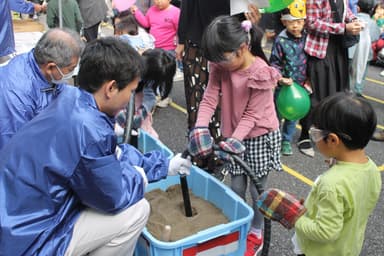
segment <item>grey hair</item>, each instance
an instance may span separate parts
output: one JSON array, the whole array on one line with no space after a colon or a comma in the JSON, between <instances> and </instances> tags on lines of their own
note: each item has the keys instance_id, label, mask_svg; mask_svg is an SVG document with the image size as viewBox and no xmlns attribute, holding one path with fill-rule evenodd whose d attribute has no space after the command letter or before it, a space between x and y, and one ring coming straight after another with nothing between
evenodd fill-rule
<instances>
[{"instance_id":1,"label":"grey hair","mask_svg":"<svg viewBox=\"0 0 384 256\"><path fill-rule=\"evenodd\" d=\"M54 28L47 31L40 39L37 43L34 49L34 55L36 62L40 65L45 64L49 62L54 62L60 67L65 67L70 65L73 57L80 57L81 54L85 46L78 33L72 30L64 28Z\"/></svg>"}]
</instances>

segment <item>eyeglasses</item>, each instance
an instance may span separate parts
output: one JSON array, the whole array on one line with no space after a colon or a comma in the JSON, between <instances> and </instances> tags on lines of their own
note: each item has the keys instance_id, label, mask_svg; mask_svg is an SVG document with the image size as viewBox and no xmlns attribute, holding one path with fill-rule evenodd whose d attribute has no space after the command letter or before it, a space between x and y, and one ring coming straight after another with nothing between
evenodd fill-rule
<instances>
[{"instance_id":1,"label":"eyeglasses","mask_svg":"<svg viewBox=\"0 0 384 256\"><path fill-rule=\"evenodd\" d=\"M224 59L218 62L220 64L227 64L233 61L233 60L237 55L237 51L232 51L234 52L231 52L226 55L224 55Z\"/></svg>"},{"instance_id":2,"label":"eyeglasses","mask_svg":"<svg viewBox=\"0 0 384 256\"><path fill-rule=\"evenodd\" d=\"M311 127L309 130L309 134L312 141L314 142L318 142L328 136L331 132L326 130L322 130L314 127ZM339 132L332 132L334 133L343 139L351 141L352 140L351 136L350 136L347 134Z\"/></svg>"},{"instance_id":3,"label":"eyeglasses","mask_svg":"<svg viewBox=\"0 0 384 256\"><path fill-rule=\"evenodd\" d=\"M311 127L309 130L309 135L312 141L314 142L318 142L322 140L323 139L328 136L329 132L325 130L318 129L314 127Z\"/></svg>"}]
</instances>

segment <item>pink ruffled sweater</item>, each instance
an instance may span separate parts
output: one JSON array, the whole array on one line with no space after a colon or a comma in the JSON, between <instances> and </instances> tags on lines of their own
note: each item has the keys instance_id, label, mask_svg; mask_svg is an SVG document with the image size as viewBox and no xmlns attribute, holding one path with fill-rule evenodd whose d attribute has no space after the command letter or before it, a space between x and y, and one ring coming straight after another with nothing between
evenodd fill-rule
<instances>
[{"instance_id":1,"label":"pink ruffled sweater","mask_svg":"<svg viewBox=\"0 0 384 256\"><path fill-rule=\"evenodd\" d=\"M224 137L232 137L240 140L257 137L275 130L279 128L279 122L276 114L273 96L273 90L281 76L279 72L274 68L268 65L261 58L257 57L251 66L245 70L229 71L213 63L209 63L210 71L209 81L198 110L198 117L196 122L196 126L208 126L210 120L220 100L221 103L221 130Z\"/></svg>"}]
</instances>

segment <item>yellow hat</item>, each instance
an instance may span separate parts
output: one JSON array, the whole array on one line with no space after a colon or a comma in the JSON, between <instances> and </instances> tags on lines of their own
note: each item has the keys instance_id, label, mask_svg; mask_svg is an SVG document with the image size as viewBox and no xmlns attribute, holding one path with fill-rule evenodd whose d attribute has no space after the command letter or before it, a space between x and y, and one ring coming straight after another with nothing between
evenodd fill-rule
<instances>
[{"instance_id":1,"label":"yellow hat","mask_svg":"<svg viewBox=\"0 0 384 256\"><path fill-rule=\"evenodd\" d=\"M305 19L306 17L306 5L305 0L294 0L291 4L286 7L288 8L290 13L282 15L282 19L285 20L290 20Z\"/></svg>"}]
</instances>

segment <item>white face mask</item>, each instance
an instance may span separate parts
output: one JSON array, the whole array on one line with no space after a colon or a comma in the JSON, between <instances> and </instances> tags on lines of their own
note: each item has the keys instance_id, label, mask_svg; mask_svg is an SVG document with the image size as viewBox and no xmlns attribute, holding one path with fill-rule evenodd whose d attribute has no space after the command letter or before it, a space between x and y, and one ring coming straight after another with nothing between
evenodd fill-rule
<instances>
[{"instance_id":1,"label":"white face mask","mask_svg":"<svg viewBox=\"0 0 384 256\"><path fill-rule=\"evenodd\" d=\"M65 83L67 81L65 80L71 79L74 74L75 69L70 72L66 74L63 74L63 73L59 67L57 65L56 67L62 77L60 80L58 80L54 79L54 78L51 73L51 82L55 84Z\"/></svg>"}]
</instances>

